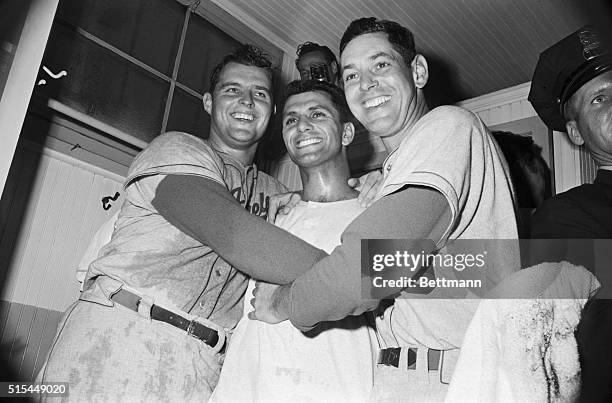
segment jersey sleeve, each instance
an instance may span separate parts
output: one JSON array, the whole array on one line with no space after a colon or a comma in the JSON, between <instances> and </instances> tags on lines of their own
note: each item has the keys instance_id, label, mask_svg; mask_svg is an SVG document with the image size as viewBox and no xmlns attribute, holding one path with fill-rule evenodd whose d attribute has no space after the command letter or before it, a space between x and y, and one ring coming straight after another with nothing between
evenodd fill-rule
<instances>
[{"instance_id":1,"label":"jersey sleeve","mask_svg":"<svg viewBox=\"0 0 612 403\"><path fill-rule=\"evenodd\" d=\"M482 186L481 179L487 152L491 153L495 147L481 121L469 111L456 107L447 106L438 108L420 120L390 159L391 164L387 166L388 171L381 192L382 197L388 195L406 186L422 186L432 188L444 195L451 209L453 223L459 218L459 212L463 212L471 187ZM452 228L452 224L443 238L447 238Z\"/></svg>"},{"instance_id":2,"label":"jersey sleeve","mask_svg":"<svg viewBox=\"0 0 612 403\"><path fill-rule=\"evenodd\" d=\"M147 148L140 153L131 165L125 184L126 188L140 178L155 175L189 175L205 177L225 186L223 178L223 162L206 142L194 136L179 132L167 132L154 139Z\"/></svg>"}]
</instances>

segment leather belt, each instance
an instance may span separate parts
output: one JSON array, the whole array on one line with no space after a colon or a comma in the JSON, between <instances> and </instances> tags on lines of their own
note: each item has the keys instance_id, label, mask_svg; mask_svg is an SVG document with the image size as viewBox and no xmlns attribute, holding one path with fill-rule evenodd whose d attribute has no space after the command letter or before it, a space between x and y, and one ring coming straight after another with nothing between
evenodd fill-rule
<instances>
[{"instance_id":1,"label":"leather belt","mask_svg":"<svg viewBox=\"0 0 612 403\"><path fill-rule=\"evenodd\" d=\"M150 318L159 321L164 322L185 331L191 336L202 341L211 347L215 347L219 341L219 335L217 331L206 326L199 322L185 318L180 315L170 311L157 305L153 304L150 310ZM110 299L131 310L138 312L142 297L124 289L121 289L110 297Z\"/></svg>"}]
</instances>

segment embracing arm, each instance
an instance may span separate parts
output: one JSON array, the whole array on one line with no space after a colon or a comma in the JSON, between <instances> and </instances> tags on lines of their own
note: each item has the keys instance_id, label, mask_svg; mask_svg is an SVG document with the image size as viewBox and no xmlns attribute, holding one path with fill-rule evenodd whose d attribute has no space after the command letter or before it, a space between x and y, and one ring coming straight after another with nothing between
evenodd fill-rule
<instances>
[{"instance_id":1,"label":"embracing arm","mask_svg":"<svg viewBox=\"0 0 612 403\"><path fill-rule=\"evenodd\" d=\"M337 320L349 315L359 314L364 311L373 309L378 305L378 300L363 300L361 292L361 239L411 239L416 240L429 239L436 243L445 235L451 223L451 209L445 197L436 190L420 187L407 187L402 190L384 197L376 202L350 224L343 234L341 245L335 249L331 255L318 262L310 271L299 277L292 284L275 289L272 298L268 298L277 322L288 317L297 328L307 331L321 321ZM250 317L265 320L269 313L263 309L259 312L255 311ZM415 242L419 249L413 253L421 253L422 242ZM400 289L389 289L389 296ZM259 297L256 293L256 305Z\"/></svg>"},{"instance_id":2,"label":"embracing arm","mask_svg":"<svg viewBox=\"0 0 612 403\"><path fill-rule=\"evenodd\" d=\"M225 260L241 271L257 279L278 284L285 284L294 280L297 276L311 268L313 264L326 255L323 251L247 212L231 195L224 186L210 179L191 175L169 175L158 184L152 204L165 219L185 233L211 248Z\"/></svg>"}]
</instances>

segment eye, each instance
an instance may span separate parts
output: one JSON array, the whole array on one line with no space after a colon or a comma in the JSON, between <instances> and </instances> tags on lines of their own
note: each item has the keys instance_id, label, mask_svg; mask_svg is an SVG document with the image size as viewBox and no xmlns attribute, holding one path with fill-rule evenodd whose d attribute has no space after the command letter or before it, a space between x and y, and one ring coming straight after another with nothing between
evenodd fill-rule
<instances>
[{"instance_id":1,"label":"eye","mask_svg":"<svg viewBox=\"0 0 612 403\"><path fill-rule=\"evenodd\" d=\"M296 123L297 119L294 117L290 117L285 120L284 125L286 127L291 126Z\"/></svg>"},{"instance_id":2,"label":"eye","mask_svg":"<svg viewBox=\"0 0 612 403\"><path fill-rule=\"evenodd\" d=\"M610 98L606 95L601 94L597 96L592 100L593 105L594 104L598 104L607 102L609 99Z\"/></svg>"},{"instance_id":3,"label":"eye","mask_svg":"<svg viewBox=\"0 0 612 403\"><path fill-rule=\"evenodd\" d=\"M320 111L314 111L311 116L314 118L319 118L326 117L326 114Z\"/></svg>"},{"instance_id":4,"label":"eye","mask_svg":"<svg viewBox=\"0 0 612 403\"><path fill-rule=\"evenodd\" d=\"M382 69L386 67L390 66L390 63L386 61L382 61L375 64L377 69Z\"/></svg>"},{"instance_id":5,"label":"eye","mask_svg":"<svg viewBox=\"0 0 612 403\"><path fill-rule=\"evenodd\" d=\"M344 78L344 81L347 82L356 78L357 78L357 74L355 73L347 73Z\"/></svg>"},{"instance_id":6,"label":"eye","mask_svg":"<svg viewBox=\"0 0 612 403\"><path fill-rule=\"evenodd\" d=\"M255 93L255 97L256 96L260 98L264 98L264 99L268 97L268 94L264 91L258 91Z\"/></svg>"},{"instance_id":7,"label":"eye","mask_svg":"<svg viewBox=\"0 0 612 403\"><path fill-rule=\"evenodd\" d=\"M227 88L226 88L225 92L230 93L239 93L239 89L235 87L229 87Z\"/></svg>"}]
</instances>

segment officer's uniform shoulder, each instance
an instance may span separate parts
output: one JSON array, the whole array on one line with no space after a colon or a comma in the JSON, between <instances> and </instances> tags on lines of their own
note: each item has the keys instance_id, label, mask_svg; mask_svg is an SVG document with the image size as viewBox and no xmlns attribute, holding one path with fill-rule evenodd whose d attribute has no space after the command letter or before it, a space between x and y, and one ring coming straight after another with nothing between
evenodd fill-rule
<instances>
[{"instance_id":1,"label":"officer's uniform shoulder","mask_svg":"<svg viewBox=\"0 0 612 403\"><path fill-rule=\"evenodd\" d=\"M577 215L582 214L584 210L581 205L589 196L591 192L591 185L582 185L558 194L544 201L536 210L533 216L533 220L548 222L564 222L568 219L575 220Z\"/></svg>"}]
</instances>

